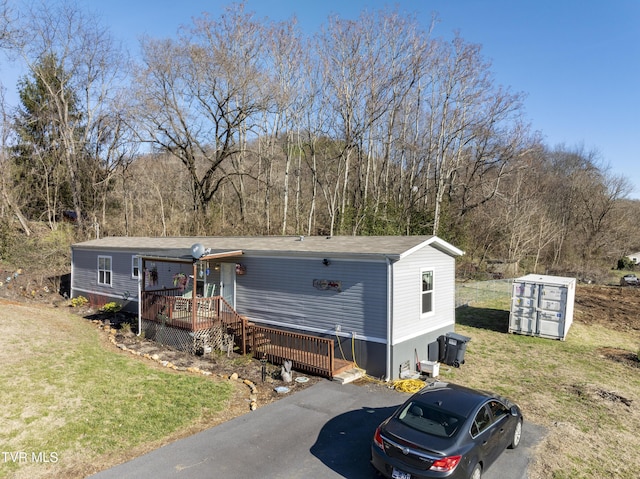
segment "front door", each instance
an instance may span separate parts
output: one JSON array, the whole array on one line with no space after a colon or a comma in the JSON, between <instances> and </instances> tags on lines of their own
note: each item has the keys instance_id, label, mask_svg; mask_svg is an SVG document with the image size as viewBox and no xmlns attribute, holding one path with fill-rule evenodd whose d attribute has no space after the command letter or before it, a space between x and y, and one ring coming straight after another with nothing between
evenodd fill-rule
<instances>
[{"instance_id":1,"label":"front door","mask_svg":"<svg viewBox=\"0 0 640 479\"><path fill-rule=\"evenodd\" d=\"M220 287L221 289L220 294L227 303L235 309L235 263L221 263L220 278Z\"/></svg>"}]
</instances>

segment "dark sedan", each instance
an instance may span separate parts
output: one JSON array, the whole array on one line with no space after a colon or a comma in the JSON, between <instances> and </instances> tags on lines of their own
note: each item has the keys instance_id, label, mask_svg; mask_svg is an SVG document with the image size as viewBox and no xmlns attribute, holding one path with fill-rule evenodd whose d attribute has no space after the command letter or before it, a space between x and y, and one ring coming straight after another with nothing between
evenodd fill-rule
<instances>
[{"instance_id":1,"label":"dark sedan","mask_svg":"<svg viewBox=\"0 0 640 479\"><path fill-rule=\"evenodd\" d=\"M507 447L514 448L519 445L522 431L523 417L519 407L507 399L493 394L443 382L435 382L427 385L411 397L377 428L372 443L372 465L386 477L396 479L443 478L458 479L480 479L482 474Z\"/></svg>"}]
</instances>

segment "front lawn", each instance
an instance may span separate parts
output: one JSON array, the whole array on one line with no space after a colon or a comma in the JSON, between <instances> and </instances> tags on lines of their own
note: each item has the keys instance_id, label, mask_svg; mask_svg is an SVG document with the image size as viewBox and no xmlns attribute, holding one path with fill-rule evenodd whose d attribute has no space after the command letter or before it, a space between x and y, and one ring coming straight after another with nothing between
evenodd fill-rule
<instances>
[{"instance_id":1,"label":"front lawn","mask_svg":"<svg viewBox=\"0 0 640 479\"><path fill-rule=\"evenodd\" d=\"M193 426L210 421L228 405L234 390L232 382L186 373L175 373L108 348L93 324L67 310L5 303L0 305L0 380L0 403L5 405L0 413L0 477L81 477L144 452L183 435Z\"/></svg>"}]
</instances>

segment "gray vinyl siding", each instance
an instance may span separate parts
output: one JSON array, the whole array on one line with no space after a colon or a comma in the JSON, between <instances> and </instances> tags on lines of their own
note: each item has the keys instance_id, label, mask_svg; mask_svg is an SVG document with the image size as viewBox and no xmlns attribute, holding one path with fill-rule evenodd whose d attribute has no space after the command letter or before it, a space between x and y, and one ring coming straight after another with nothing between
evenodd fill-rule
<instances>
[{"instance_id":1,"label":"gray vinyl siding","mask_svg":"<svg viewBox=\"0 0 640 479\"><path fill-rule=\"evenodd\" d=\"M133 252L84 250L74 248L72 257L73 265L73 270L71 290L73 296L86 296L96 295L124 301L126 295L128 300L138 301L138 279L132 277L132 257L137 253ZM111 257L111 286L98 284L98 256L106 256Z\"/></svg>"},{"instance_id":2,"label":"gray vinyl siding","mask_svg":"<svg viewBox=\"0 0 640 479\"><path fill-rule=\"evenodd\" d=\"M383 340L386 336L386 263L379 261L355 261L332 259L330 266L324 266L321 258L310 258L298 259L274 257L245 257L241 259L246 268L246 275L236 276L236 307L238 312L253 320L315 332L334 331L338 324L342 333L353 333L371 339ZM331 289L323 290L314 287L314 280L340 281L341 291Z\"/></svg>"},{"instance_id":3,"label":"gray vinyl siding","mask_svg":"<svg viewBox=\"0 0 640 479\"><path fill-rule=\"evenodd\" d=\"M433 332L451 326L452 331L455 320L455 259L432 247L425 247L416 251L394 264L393 269L393 315L392 344L397 344L415 337ZM433 314L421 318L421 270L433 270L434 274Z\"/></svg>"}]
</instances>

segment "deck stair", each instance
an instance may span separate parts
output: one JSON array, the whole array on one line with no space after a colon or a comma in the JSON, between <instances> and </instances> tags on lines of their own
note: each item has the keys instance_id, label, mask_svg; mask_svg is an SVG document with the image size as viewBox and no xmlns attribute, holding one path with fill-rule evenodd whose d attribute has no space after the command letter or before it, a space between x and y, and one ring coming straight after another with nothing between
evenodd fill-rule
<instances>
[{"instance_id":1,"label":"deck stair","mask_svg":"<svg viewBox=\"0 0 640 479\"><path fill-rule=\"evenodd\" d=\"M365 376L365 371L359 368L353 367L353 363L351 363L351 367L343 370L338 373L333 375L333 381L338 382L342 384L347 384L360 379Z\"/></svg>"},{"instance_id":2,"label":"deck stair","mask_svg":"<svg viewBox=\"0 0 640 479\"><path fill-rule=\"evenodd\" d=\"M355 368L354 362L342 359L336 358L335 357L334 362L333 372L334 376L351 370Z\"/></svg>"}]
</instances>

